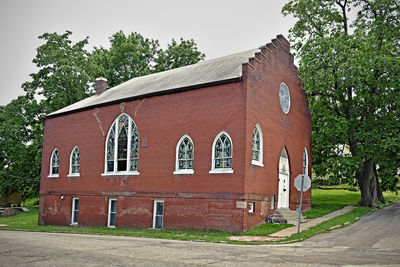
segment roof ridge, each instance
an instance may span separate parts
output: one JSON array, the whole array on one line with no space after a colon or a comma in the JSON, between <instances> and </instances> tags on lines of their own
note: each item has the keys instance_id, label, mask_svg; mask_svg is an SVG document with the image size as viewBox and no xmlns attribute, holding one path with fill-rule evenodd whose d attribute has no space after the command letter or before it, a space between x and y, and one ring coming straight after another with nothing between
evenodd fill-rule
<instances>
[{"instance_id":1,"label":"roof ridge","mask_svg":"<svg viewBox=\"0 0 400 267\"><path fill-rule=\"evenodd\" d=\"M200 64L206 64L215 61L221 60L226 58L235 56L241 54L249 53L250 51L254 51L254 53L255 53L261 49L259 48L254 48L256 49L252 49L244 51L226 55L224 56L206 60L200 61L196 63L180 67L153 73L147 74L142 76L138 76L130 79L122 83L107 89L107 91L114 89L115 89L134 80L150 76L157 75L165 75L165 73L170 73L176 71L181 70L185 68L190 68ZM255 57L253 56L248 59Z\"/></svg>"}]
</instances>

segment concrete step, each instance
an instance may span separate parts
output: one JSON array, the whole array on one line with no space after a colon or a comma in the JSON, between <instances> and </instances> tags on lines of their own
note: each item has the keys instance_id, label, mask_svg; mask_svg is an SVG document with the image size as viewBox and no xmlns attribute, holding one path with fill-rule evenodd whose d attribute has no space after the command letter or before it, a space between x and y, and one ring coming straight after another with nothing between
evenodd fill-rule
<instances>
[{"instance_id":1,"label":"concrete step","mask_svg":"<svg viewBox=\"0 0 400 267\"><path fill-rule=\"evenodd\" d=\"M298 221L298 214L295 210L291 210L286 208L281 208L276 210L273 216L275 224L276 223L283 223L296 224ZM301 222L304 222L304 218L305 217L301 216Z\"/></svg>"}]
</instances>

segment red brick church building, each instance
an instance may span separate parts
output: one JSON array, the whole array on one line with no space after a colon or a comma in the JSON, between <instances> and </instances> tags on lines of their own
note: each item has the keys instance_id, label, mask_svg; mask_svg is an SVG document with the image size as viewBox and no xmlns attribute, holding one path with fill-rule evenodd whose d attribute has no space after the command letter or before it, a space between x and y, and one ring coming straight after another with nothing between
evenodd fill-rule
<instances>
[{"instance_id":1,"label":"red brick church building","mask_svg":"<svg viewBox=\"0 0 400 267\"><path fill-rule=\"evenodd\" d=\"M97 79L96 84L96 94L48 115L45 123L40 198L39 224L93 226L183 229L214 229L232 231L244 231L264 222L266 216L274 214L277 208L295 209L299 202L300 194L294 187L294 177L304 172L311 176L311 116L287 40L279 34L272 42L259 48L163 72L135 78L107 90L105 79ZM304 209L311 208L311 194L309 189L304 195Z\"/></svg>"}]
</instances>

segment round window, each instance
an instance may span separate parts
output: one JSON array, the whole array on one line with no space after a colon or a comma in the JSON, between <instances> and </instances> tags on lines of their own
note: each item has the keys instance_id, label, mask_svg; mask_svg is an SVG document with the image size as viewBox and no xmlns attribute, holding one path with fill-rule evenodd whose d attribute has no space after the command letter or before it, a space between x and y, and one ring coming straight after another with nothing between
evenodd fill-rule
<instances>
[{"instance_id":1,"label":"round window","mask_svg":"<svg viewBox=\"0 0 400 267\"><path fill-rule=\"evenodd\" d=\"M283 82L280 86L279 93L279 98L280 104L282 111L286 114L289 112L290 108L290 95L288 86L284 83Z\"/></svg>"}]
</instances>

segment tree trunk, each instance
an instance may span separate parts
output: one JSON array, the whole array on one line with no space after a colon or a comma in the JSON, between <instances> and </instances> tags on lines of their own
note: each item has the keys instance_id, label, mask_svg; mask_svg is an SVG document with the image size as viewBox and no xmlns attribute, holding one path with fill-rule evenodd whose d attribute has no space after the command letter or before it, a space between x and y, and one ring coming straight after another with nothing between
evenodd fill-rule
<instances>
[{"instance_id":1,"label":"tree trunk","mask_svg":"<svg viewBox=\"0 0 400 267\"><path fill-rule=\"evenodd\" d=\"M372 160L367 160L361 165L359 170L356 174L358 182L360 187L361 195L361 200L360 205L364 206L373 207L377 207L379 201L384 203L384 198L380 187L376 169L376 165Z\"/></svg>"},{"instance_id":2,"label":"tree trunk","mask_svg":"<svg viewBox=\"0 0 400 267\"><path fill-rule=\"evenodd\" d=\"M377 187L378 201L382 203L385 203L385 200L383 196L382 189L381 191L379 180L377 171L376 166L375 162L374 164L373 162L373 168L374 174L376 181Z\"/></svg>"}]
</instances>

